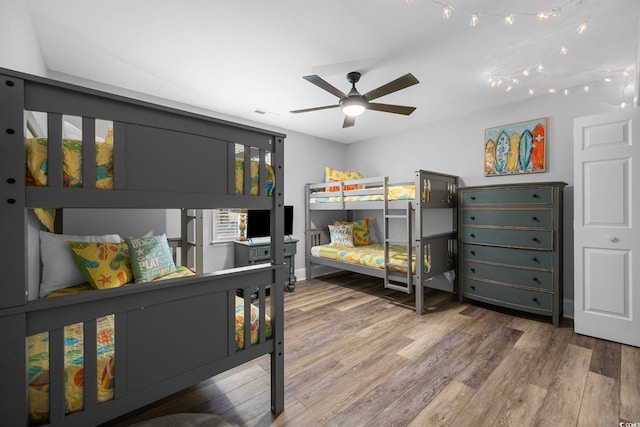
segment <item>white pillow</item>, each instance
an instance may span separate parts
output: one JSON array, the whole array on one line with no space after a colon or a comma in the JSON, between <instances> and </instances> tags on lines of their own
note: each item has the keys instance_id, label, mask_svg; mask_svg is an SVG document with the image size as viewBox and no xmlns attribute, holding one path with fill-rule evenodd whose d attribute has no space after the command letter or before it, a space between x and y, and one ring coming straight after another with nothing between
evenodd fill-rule
<instances>
[{"instance_id":1,"label":"white pillow","mask_svg":"<svg viewBox=\"0 0 640 427\"><path fill-rule=\"evenodd\" d=\"M68 235L51 233L44 231L40 231L40 257L42 265L42 272L39 296L42 297L53 291L87 282L73 258L72 253L67 241L88 242L100 242L117 243L124 242L118 234L100 235Z\"/></svg>"},{"instance_id":2,"label":"white pillow","mask_svg":"<svg viewBox=\"0 0 640 427\"><path fill-rule=\"evenodd\" d=\"M330 246L354 247L353 240L353 222L348 224L334 225L329 225L330 237L331 241Z\"/></svg>"}]
</instances>

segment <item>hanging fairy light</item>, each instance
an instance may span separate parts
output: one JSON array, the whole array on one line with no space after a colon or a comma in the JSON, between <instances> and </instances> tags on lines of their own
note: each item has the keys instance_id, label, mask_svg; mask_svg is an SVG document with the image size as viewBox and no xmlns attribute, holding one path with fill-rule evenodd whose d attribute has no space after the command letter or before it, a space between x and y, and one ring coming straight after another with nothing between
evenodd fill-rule
<instances>
[{"instance_id":1,"label":"hanging fairy light","mask_svg":"<svg viewBox=\"0 0 640 427\"><path fill-rule=\"evenodd\" d=\"M497 13L483 13L479 11L474 11L461 7L457 7L439 0L431 0L432 3L442 7L442 18L449 19L454 12L466 15L470 18L469 24L475 27L478 23L480 17L488 17L501 18L505 25L513 25L517 16L527 16L536 17L539 21L544 21L561 15L564 9L573 4L579 5L583 0L565 0L563 4L549 9L534 11L529 11L518 13L501 14ZM406 0L410 5L415 0Z\"/></svg>"},{"instance_id":2,"label":"hanging fairy light","mask_svg":"<svg viewBox=\"0 0 640 427\"><path fill-rule=\"evenodd\" d=\"M567 55L568 51L568 48L565 46L561 46L559 50L560 50L560 54L563 55Z\"/></svg>"},{"instance_id":3,"label":"hanging fairy light","mask_svg":"<svg viewBox=\"0 0 640 427\"><path fill-rule=\"evenodd\" d=\"M587 23L585 22L578 27L576 31L577 31L579 35L581 35L586 31L587 27Z\"/></svg>"}]
</instances>

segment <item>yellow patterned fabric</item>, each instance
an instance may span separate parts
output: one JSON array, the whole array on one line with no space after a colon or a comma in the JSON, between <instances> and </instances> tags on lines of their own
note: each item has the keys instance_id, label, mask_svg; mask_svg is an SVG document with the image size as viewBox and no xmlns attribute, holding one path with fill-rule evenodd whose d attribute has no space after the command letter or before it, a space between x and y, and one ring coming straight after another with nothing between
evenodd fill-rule
<instances>
[{"instance_id":1,"label":"yellow patterned fabric","mask_svg":"<svg viewBox=\"0 0 640 427\"><path fill-rule=\"evenodd\" d=\"M336 182L354 180L360 179L364 178L362 170L354 171L343 171L337 170L326 166L325 171L325 182L329 183L332 182ZM343 186L343 191L348 191L357 189L362 187L357 185L347 185ZM341 187L337 186L326 187L325 191L339 191Z\"/></svg>"},{"instance_id":2,"label":"yellow patterned fabric","mask_svg":"<svg viewBox=\"0 0 640 427\"><path fill-rule=\"evenodd\" d=\"M373 201L383 201L384 199L383 194L373 194L367 195L346 196L343 198L339 196L321 197L312 197L310 200L311 203L333 203L345 201L346 202ZM392 186L388 187L389 199L393 201L404 200L413 200L415 197L415 185L402 185L400 186Z\"/></svg>"},{"instance_id":3,"label":"yellow patterned fabric","mask_svg":"<svg viewBox=\"0 0 640 427\"><path fill-rule=\"evenodd\" d=\"M49 336L46 332L28 337L29 412L31 421L36 424L46 423L49 416ZM84 384L83 323L78 323L64 327L64 355L66 412L70 413L83 409ZM97 319L97 390L99 402L104 402L113 398L114 378L115 371L114 364L114 316L110 315Z\"/></svg>"},{"instance_id":4,"label":"yellow patterned fabric","mask_svg":"<svg viewBox=\"0 0 640 427\"><path fill-rule=\"evenodd\" d=\"M126 242L120 243L88 242L68 242L74 258L83 275L90 285L95 289L104 289L118 287L130 282L133 280L133 273L130 261L128 244Z\"/></svg>"},{"instance_id":5,"label":"yellow patterned fabric","mask_svg":"<svg viewBox=\"0 0 640 427\"><path fill-rule=\"evenodd\" d=\"M334 247L326 245L321 246L319 253L320 257L348 263L360 265L368 267L384 269L384 246L380 243L373 243L368 245L351 248L347 247ZM399 245L390 245L389 258L389 263L406 266L405 268L391 267L390 270L399 272L406 273L407 259L407 251L405 246ZM412 253L412 272L415 272L415 253Z\"/></svg>"},{"instance_id":6,"label":"yellow patterned fabric","mask_svg":"<svg viewBox=\"0 0 640 427\"><path fill-rule=\"evenodd\" d=\"M46 186L48 169L48 138L28 138L26 142L27 165L26 172L26 186ZM82 187L82 141L74 139L63 139L63 187ZM103 142L96 142L96 189L111 189L113 185L113 129L109 128ZM55 210L48 208L37 208L33 210L41 222L50 232L54 231Z\"/></svg>"},{"instance_id":7,"label":"yellow patterned fabric","mask_svg":"<svg viewBox=\"0 0 640 427\"><path fill-rule=\"evenodd\" d=\"M241 159L236 159L235 164L235 187L236 195L244 195L244 161ZM250 195L258 195L260 186L259 185L260 180L259 171L259 163L256 161L251 161L251 177L252 181L250 185ZM272 166L266 163L266 177L264 185L265 187L265 194L268 196L272 194L274 187L274 176Z\"/></svg>"},{"instance_id":8,"label":"yellow patterned fabric","mask_svg":"<svg viewBox=\"0 0 640 427\"><path fill-rule=\"evenodd\" d=\"M345 221L333 220L332 225L353 224L353 231L352 233L354 246L361 246L370 244L370 240L369 219L365 218L354 221Z\"/></svg>"},{"instance_id":9,"label":"yellow patterned fabric","mask_svg":"<svg viewBox=\"0 0 640 427\"><path fill-rule=\"evenodd\" d=\"M244 299L237 296L235 298L235 308L236 324L235 328L236 332L236 344L238 348L244 348ZM254 344L258 342L259 324L259 308L252 304L251 307L251 320L250 318L251 326L250 330L251 332L251 343ZM265 337L267 338L271 337L272 331L271 319L269 315L265 313Z\"/></svg>"}]
</instances>

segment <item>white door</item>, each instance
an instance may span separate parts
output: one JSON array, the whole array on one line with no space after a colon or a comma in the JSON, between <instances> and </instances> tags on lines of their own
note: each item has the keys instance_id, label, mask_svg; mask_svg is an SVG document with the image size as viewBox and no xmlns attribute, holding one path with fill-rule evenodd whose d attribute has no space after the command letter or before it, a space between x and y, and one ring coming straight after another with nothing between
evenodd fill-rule
<instances>
[{"instance_id":1,"label":"white door","mask_svg":"<svg viewBox=\"0 0 640 427\"><path fill-rule=\"evenodd\" d=\"M614 113L579 118L574 121L574 300L575 307L574 320L575 332L640 347L640 279L633 274L640 274L634 255L640 257L640 195L640 173L634 170L632 156L640 163L640 109L634 108Z\"/></svg>"}]
</instances>

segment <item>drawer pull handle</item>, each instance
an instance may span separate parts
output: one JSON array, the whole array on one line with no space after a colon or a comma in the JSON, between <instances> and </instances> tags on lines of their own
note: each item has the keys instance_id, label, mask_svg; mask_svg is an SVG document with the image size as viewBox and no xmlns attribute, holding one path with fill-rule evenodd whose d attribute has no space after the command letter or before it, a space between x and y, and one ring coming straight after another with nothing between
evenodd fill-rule
<instances>
[{"instance_id":1,"label":"drawer pull handle","mask_svg":"<svg viewBox=\"0 0 640 427\"><path fill-rule=\"evenodd\" d=\"M533 196L533 198L539 198L539 195L536 193L534 193Z\"/></svg>"},{"instance_id":2,"label":"drawer pull handle","mask_svg":"<svg viewBox=\"0 0 640 427\"><path fill-rule=\"evenodd\" d=\"M538 263L540 262L537 257L533 257L532 260L537 263Z\"/></svg>"},{"instance_id":3,"label":"drawer pull handle","mask_svg":"<svg viewBox=\"0 0 640 427\"><path fill-rule=\"evenodd\" d=\"M539 222L539 221L538 217L534 216L532 219L533 221L538 222Z\"/></svg>"},{"instance_id":4,"label":"drawer pull handle","mask_svg":"<svg viewBox=\"0 0 640 427\"><path fill-rule=\"evenodd\" d=\"M470 271L473 273L475 273L476 269L475 271L475 268L470 268Z\"/></svg>"},{"instance_id":5,"label":"drawer pull handle","mask_svg":"<svg viewBox=\"0 0 640 427\"><path fill-rule=\"evenodd\" d=\"M535 242L540 242L540 241L537 237L533 237L532 241L533 240Z\"/></svg>"},{"instance_id":6,"label":"drawer pull handle","mask_svg":"<svg viewBox=\"0 0 640 427\"><path fill-rule=\"evenodd\" d=\"M475 238L475 234L473 233L471 233L470 236L471 238Z\"/></svg>"},{"instance_id":7,"label":"drawer pull handle","mask_svg":"<svg viewBox=\"0 0 640 427\"><path fill-rule=\"evenodd\" d=\"M475 291L476 290L474 285L470 286L471 290Z\"/></svg>"},{"instance_id":8,"label":"drawer pull handle","mask_svg":"<svg viewBox=\"0 0 640 427\"><path fill-rule=\"evenodd\" d=\"M471 201L472 200L476 200L476 197L474 196L470 196Z\"/></svg>"},{"instance_id":9,"label":"drawer pull handle","mask_svg":"<svg viewBox=\"0 0 640 427\"><path fill-rule=\"evenodd\" d=\"M534 277L533 280L534 282L539 283L540 283L539 279L536 277Z\"/></svg>"},{"instance_id":10,"label":"drawer pull handle","mask_svg":"<svg viewBox=\"0 0 640 427\"><path fill-rule=\"evenodd\" d=\"M470 251L471 256L472 255L476 255L476 253L473 249L472 251Z\"/></svg>"},{"instance_id":11,"label":"drawer pull handle","mask_svg":"<svg viewBox=\"0 0 640 427\"><path fill-rule=\"evenodd\" d=\"M471 220L475 220L475 216L471 216L470 218Z\"/></svg>"},{"instance_id":12,"label":"drawer pull handle","mask_svg":"<svg viewBox=\"0 0 640 427\"><path fill-rule=\"evenodd\" d=\"M533 302L534 302L539 305L540 304L538 299L535 297L533 298Z\"/></svg>"}]
</instances>

